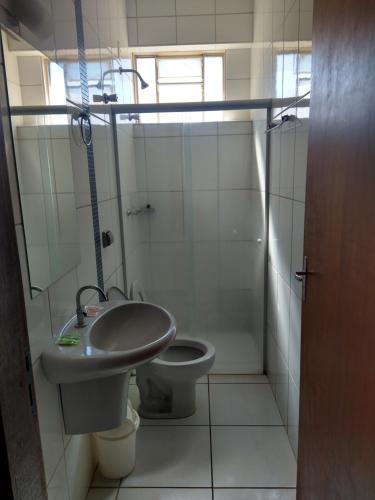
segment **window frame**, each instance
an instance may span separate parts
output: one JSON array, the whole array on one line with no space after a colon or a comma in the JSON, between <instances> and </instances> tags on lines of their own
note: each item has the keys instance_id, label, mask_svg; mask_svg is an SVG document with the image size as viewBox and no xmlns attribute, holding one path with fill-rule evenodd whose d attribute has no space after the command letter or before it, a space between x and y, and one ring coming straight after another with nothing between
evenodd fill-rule
<instances>
[{"instance_id":1,"label":"window frame","mask_svg":"<svg viewBox=\"0 0 375 500\"><path fill-rule=\"evenodd\" d=\"M204 95L205 97L205 68L204 61L206 57L222 57L222 86L223 98L225 99L226 92L225 83L225 64L226 60L224 51L209 52L188 52L166 53L133 53L132 57L133 67L138 71L138 66L137 61L140 59L146 59L155 58L155 64L156 100L157 105L160 103L159 94L159 85L167 85L167 84L159 83L158 60L165 59L169 60L174 59L195 59L200 58L202 67L202 101L199 102L205 102ZM139 104L139 92L137 80L133 80L135 102ZM167 83L170 85L181 85L185 82Z\"/></svg>"}]
</instances>

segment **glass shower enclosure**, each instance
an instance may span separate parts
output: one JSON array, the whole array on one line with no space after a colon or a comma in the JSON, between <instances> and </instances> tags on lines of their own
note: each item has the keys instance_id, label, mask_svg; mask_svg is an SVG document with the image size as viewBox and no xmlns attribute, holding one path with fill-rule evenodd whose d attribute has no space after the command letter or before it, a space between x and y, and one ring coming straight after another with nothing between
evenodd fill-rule
<instances>
[{"instance_id":1,"label":"glass shower enclosure","mask_svg":"<svg viewBox=\"0 0 375 500\"><path fill-rule=\"evenodd\" d=\"M158 109L149 109L147 113L134 114L117 111L118 106L113 106L113 122L121 205L126 288L137 300L141 296L168 309L177 319L178 334L202 338L211 342L216 347L216 362L211 372L231 374L263 373L265 260L267 249L267 187L268 171L267 158L268 138L264 133L267 122L267 109L205 111Z\"/></svg>"}]
</instances>

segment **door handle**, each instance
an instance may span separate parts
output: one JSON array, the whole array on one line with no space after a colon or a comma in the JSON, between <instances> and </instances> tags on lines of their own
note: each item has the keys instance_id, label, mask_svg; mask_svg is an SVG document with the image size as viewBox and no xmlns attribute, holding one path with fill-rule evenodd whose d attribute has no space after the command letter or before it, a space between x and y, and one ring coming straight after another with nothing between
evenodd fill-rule
<instances>
[{"instance_id":1,"label":"door handle","mask_svg":"<svg viewBox=\"0 0 375 500\"><path fill-rule=\"evenodd\" d=\"M306 297L306 286L307 276L312 273L308 271L308 265L307 258L308 257L304 256L303 263L303 270L295 272L294 276L297 281L302 283L302 300L305 301Z\"/></svg>"}]
</instances>

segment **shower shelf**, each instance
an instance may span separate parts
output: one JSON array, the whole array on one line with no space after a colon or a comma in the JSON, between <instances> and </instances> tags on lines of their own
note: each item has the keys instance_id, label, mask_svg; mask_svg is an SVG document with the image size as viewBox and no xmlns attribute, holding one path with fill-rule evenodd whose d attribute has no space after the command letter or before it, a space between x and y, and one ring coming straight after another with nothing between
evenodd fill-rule
<instances>
[{"instance_id":1,"label":"shower shelf","mask_svg":"<svg viewBox=\"0 0 375 500\"><path fill-rule=\"evenodd\" d=\"M149 205L147 205L143 207L132 208L127 210L126 215L128 216L144 214L153 213L155 212L155 208L148 204Z\"/></svg>"}]
</instances>

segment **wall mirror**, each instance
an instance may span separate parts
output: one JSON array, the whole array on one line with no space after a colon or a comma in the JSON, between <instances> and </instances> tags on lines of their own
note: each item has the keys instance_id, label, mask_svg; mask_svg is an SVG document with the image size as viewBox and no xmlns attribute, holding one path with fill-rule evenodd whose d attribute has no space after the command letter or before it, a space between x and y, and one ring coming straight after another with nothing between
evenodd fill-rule
<instances>
[{"instance_id":1,"label":"wall mirror","mask_svg":"<svg viewBox=\"0 0 375 500\"><path fill-rule=\"evenodd\" d=\"M51 72L64 72L57 64L52 63L41 53L19 40L14 40L13 35L3 31L2 38L7 79L8 93L10 106L15 112L11 113L13 140L17 168L17 172L31 293L32 297L45 289L77 265L80 261L80 250L78 232L78 222L74 187L69 123L70 117L66 114L51 114L47 108L51 104L66 104L64 88L53 88L53 82L59 79L51 78Z\"/></svg>"}]
</instances>

